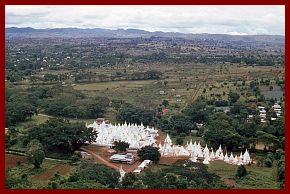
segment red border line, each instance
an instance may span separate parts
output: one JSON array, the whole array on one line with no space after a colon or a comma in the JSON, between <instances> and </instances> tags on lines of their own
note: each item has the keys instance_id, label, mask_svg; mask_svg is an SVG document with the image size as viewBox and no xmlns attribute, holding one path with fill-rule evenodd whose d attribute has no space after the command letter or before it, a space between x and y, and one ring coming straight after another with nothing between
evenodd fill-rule
<instances>
[{"instance_id":1,"label":"red border line","mask_svg":"<svg viewBox=\"0 0 290 194\"><path fill-rule=\"evenodd\" d=\"M4 5L68 5L72 4L79 5L81 4L86 5L98 4L99 5L127 5L131 4L136 5L177 5L175 4L184 5L285 5L286 25L286 31L285 35L289 32L290 20L286 18L290 15L289 11L289 5L286 4L290 1L282 0L237 0L233 1L229 0L187 0L180 0L176 1L170 0L138 0L140 1L126 0L122 1L114 0L110 1L106 0L97 1L91 0L28 0L0 0L0 26L1 24L0 57L1 62L0 65L1 68L0 73L0 83L1 87L0 96L0 101L2 102L2 106L0 106L0 126L2 129L0 149L1 149L1 157L0 186L2 192L9 193L37 193L41 192L46 193L54 192L61 193L76 193L85 192L89 194L98 192L103 193L113 193L117 192L123 193L150 193L155 191L168 194L175 193L191 193L195 192L202 193L210 193L214 192L223 193L231 193L233 190L181 190L172 190L168 189L162 190L139 190L136 192L136 190L83 190L79 189L73 190L47 190L43 189L39 190L20 190L22 189L8 190L4 190L5 172L5 165L3 161L5 161L4 127L5 127L5 75L5 9ZM286 156L286 169L285 173L286 179L286 188L282 190L276 189L247 189L246 191L241 189L234 191L238 193L250 192L261 193L288 193L288 178L289 176L287 172L289 168L288 159L289 156L288 151L289 141L287 140L285 144ZM288 55L290 48L290 39L285 36L285 104L288 104L287 100L290 96L288 93L289 89L290 79L287 78L290 73L286 67L286 63L290 60ZM285 106L285 136L289 135L288 129L290 124L287 120L288 111L290 111L290 107Z\"/></svg>"},{"instance_id":2,"label":"red border line","mask_svg":"<svg viewBox=\"0 0 290 194\"><path fill-rule=\"evenodd\" d=\"M93 4L104 5L247 5L245 4L254 5L281 5L285 4L285 1L281 0L236 0L232 1L228 0L177 0L179 1L171 0L137 0L139 1L133 0L122 0L124 1L116 0L109 0L111 1L105 0L98 1L90 0L81 0L83 1L75 0L40 0L42 1L36 0L6 0L5 3L7 5L13 4L16 5L59 5L80 4L85 5L83 4L89 5Z\"/></svg>"}]
</instances>

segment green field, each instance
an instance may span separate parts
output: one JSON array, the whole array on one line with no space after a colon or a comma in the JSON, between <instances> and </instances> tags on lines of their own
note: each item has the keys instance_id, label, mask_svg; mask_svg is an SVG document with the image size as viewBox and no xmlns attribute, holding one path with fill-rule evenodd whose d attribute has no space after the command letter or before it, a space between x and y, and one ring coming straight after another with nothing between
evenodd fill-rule
<instances>
[{"instance_id":1,"label":"green field","mask_svg":"<svg viewBox=\"0 0 290 194\"><path fill-rule=\"evenodd\" d=\"M224 180L232 180L236 181L235 188L249 188L247 189L256 188L279 188L279 185L275 179L273 171L273 168L262 167L258 167L254 165L250 166L246 166L247 171L248 175L239 180L234 179L238 166L226 164L225 162L219 161L214 161L209 164L209 171L217 174Z\"/></svg>"}]
</instances>

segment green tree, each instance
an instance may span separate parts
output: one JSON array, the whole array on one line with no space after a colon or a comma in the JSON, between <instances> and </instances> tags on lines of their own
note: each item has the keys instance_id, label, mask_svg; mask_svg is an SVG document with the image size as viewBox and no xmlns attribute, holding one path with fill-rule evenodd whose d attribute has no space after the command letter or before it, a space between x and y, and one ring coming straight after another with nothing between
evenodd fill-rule
<instances>
[{"instance_id":1,"label":"green tree","mask_svg":"<svg viewBox=\"0 0 290 194\"><path fill-rule=\"evenodd\" d=\"M193 123L191 123L189 118L182 114L177 114L175 115L174 115L170 118L170 122L172 126L173 130L177 131L177 133L184 133L188 134L193 127Z\"/></svg>"},{"instance_id":2,"label":"green tree","mask_svg":"<svg viewBox=\"0 0 290 194\"><path fill-rule=\"evenodd\" d=\"M169 81L165 81L163 82L165 87L167 86L168 82Z\"/></svg>"},{"instance_id":3,"label":"green tree","mask_svg":"<svg viewBox=\"0 0 290 194\"><path fill-rule=\"evenodd\" d=\"M126 141L122 141L118 140L120 141L114 141L113 146L112 148L118 152L125 152L129 147L129 143L125 142Z\"/></svg>"},{"instance_id":4,"label":"green tree","mask_svg":"<svg viewBox=\"0 0 290 194\"><path fill-rule=\"evenodd\" d=\"M182 145L184 141L184 138L183 137L179 137L176 139L176 143L179 145Z\"/></svg>"},{"instance_id":5,"label":"green tree","mask_svg":"<svg viewBox=\"0 0 290 194\"><path fill-rule=\"evenodd\" d=\"M106 166L101 164L95 163L91 161L85 160L87 161L82 161L82 162L78 167L75 172L71 173L68 179L68 182L80 185L90 182L98 183L98 188L105 188L103 187L111 188L115 188L118 184L119 174L117 171ZM87 187L85 188L89 188L91 187Z\"/></svg>"},{"instance_id":6,"label":"green tree","mask_svg":"<svg viewBox=\"0 0 290 194\"><path fill-rule=\"evenodd\" d=\"M169 103L168 100L163 100L162 103L163 106L166 107L170 104Z\"/></svg>"},{"instance_id":7,"label":"green tree","mask_svg":"<svg viewBox=\"0 0 290 194\"><path fill-rule=\"evenodd\" d=\"M45 122L46 123L41 124L36 127L32 128L28 131L28 139L32 140L33 139L38 139L43 145L47 150L70 153L82 146L86 141L91 142L95 140L97 136L97 132L90 128L86 128L85 123L75 122L71 122L67 120L59 118L52 118Z\"/></svg>"},{"instance_id":8,"label":"green tree","mask_svg":"<svg viewBox=\"0 0 290 194\"><path fill-rule=\"evenodd\" d=\"M273 86L270 86L269 89L271 92L273 90Z\"/></svg>"},{"instance_id":9,"label":"green tree","mask_svg":"<svg viewBox=\"0 0 290 194\"><path fill-rule=\"evenodd\" d=\"M12 126L19 122L24 121L32 117L36 112L36 107L25 100L23 99L18 99L20 100L10 102L6 102L6 127Z\"/></svg>"},{"instance_id":10,"label":"green tree","mask_svg":"<svg viewBox=\"0 0 290 194\"><path fill-rule=\"evenodd\" d=\"M151 146L147 146L143 147L137 151L138 156L143 160L148 160L155 161L155 162L159 160L161 155L159 151L158 152L158 148Z\"/></svg>"},{"instance_id":11,"label":"green tree","mask_svg":"<svg viewBox=\"0 0 290 194\"><path fill-rule=\"evenodd\" d=\"M202 122L206 122L208 118L210 111L211 110L207 107L206 100L203 98L198 98L197 100L186 107L183 112L187 118L185 118L193 123L196 122L200 123Z\"/></svg>"},{"instance_id":12,"label":"green tree","mask_svg":"<svg viewBox=\"0 0 290 194\"><path fill-rule=\"evenodd\" d=\"M240 165L237 170L236 175L236 177L240 179L241 178L247 175L247 171L244 165Z\"/></svg>"},{"instance_id":13,"label":"green tree","mask_svg":"<svg viewBox=\"0 0 290 194\"><path fill-rule=\"evenodd\" d=\"M121 121L125 121L131 123L135 123L139 124L143 123L144 125L148 125L153 122L154 116L154 112L150 110L143 109L131 106L128 106L120 108L117 114L118 119Z\"/></svg>"},{"instance_id":14,"label":"green tree","mask_svg":"<svg viewBox=\"0 0 290 194\"><path fill-rule=\"evenodd\" d=\"M28 176L25 174L23 174L15 173L12 169L8 168L6 169L5 170L5 188L8 189L14 188L17 189L31 188L31 183L29 179L28 181Z\"/></svg>"},{"instance_id":15,"label":"green tree","mask_svg":"<svg viewBox=\"0 0 290 194\"><path fill-rule=\"evenodd\" d=\"M273 163L273 162L270 158L266 157L263 162L265 163L263 164L267 167L272 167Z\"/></svg>"},{"instance_id":16,"label":"green tree","mask_svg":"<svg viewBox=\"0 0 290 194\"><path fill-rule=\"evenodd\" d=\"M283 188L285 187L285 159L284 154L278 162L277 167L277 178L280 183L280 187Z\"/></svg>"},{"instance_id":17,"label":"green tree","mask_svg":"<svg viewBox=\"0 0 290 194\"><path fill-rule=\"evenodd\" d=\"M240 95L231 91L230 91L228 95L228 99L231 104L235 104L233 103L237 102L240 97Z\"/></svg>"},{"instance_id":18,"label":"green tree","mask_svg":"<svg viewBox=\"0 0 290 194\"><path fill-rule=\"evenodd\" d=\"M137 181L138 181L138 179L135 174L134 174L130 172L128 174L127 172L122 180L122 188L133 188L134 183Z\"/></svg>"},{"instance_id":19,"label":"green tree","mask_svg":"<svg viewBox=\"0 0 290 194\"><path fill-rule=\"evenodd\" d=\"M39 141L35 139L31 140L27 147L27 151L26 152L27 158L29 162L29 163L33 164L35 168L40 168L40 166L42 163L45 157L45 155L43 147Z\"/></svg>"}]
</instances>

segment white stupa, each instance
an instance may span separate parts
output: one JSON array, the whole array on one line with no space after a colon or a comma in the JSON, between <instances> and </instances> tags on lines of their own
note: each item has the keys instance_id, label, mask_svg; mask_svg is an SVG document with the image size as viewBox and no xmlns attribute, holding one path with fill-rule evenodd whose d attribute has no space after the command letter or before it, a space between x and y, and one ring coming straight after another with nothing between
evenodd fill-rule
<instances>
[{"instance_id":1,"label":"white stupa","mask_svg":"<svg viewBox=\"0 0 290 194\"><path fill-rule=\"evenodd\" d=\"M220 160L224 160L224 157L223 152L221 152L218 158Z\"/></svg>"},{"instance_id":2,"label":"white stupa","mask_svg":"<svg viewBox=\"0 0 290 194\"><path fill-rule=\"evenodd\" d=\"M232 163L234 159L232 152L229 158L229 162Z\"/></svg>"},{"instance_id":3,"label":"white stupa","mask_svg":"<svg viewBox=\"0 0 290 194\"><path fill-rule=\"evenodd\" d=\"M238 163L238 158L239 157L235 156L232 162L232 163L237 165Z\"/></svg>"},{"instance_id":4,"label":"white stupa","mask_svg":"<svg viewBox=\"0 0 290 194\"><path fill-rule=\"evenodd\" d=\"M210 155L210 159L213 160L215 159L215 154L213 148Z\"/></svg>"},{"instance_id":5,"label":"white stupa","mask_svg":"<svg viewBox=\"0 0 290 194\"><path fill-rule=\"evenodd\" d=\"M203 164L209 164L209 157L205 156L207 157L204 157L204 159Z\"/></svg>"},{"instance_id":6,"label":"white stupa","mask_svg":"<svg viewBox=\"0 0 290 194\"><path fill-rule=\"evenodd\" d=\"M203 155L209 155L209 150L207 146L207 144L203 151Z\"/></svg>"},{"instance_id":7,"label":"white stupa","mask_svg":"<svg viewBox=\"0 0 290 194\"><path fill-rule=\"evenodd\" d=\"M228 163L230 161L228 156L226 152L224 159L225 162Z\"/></svg>"},{"instance_id":8,"label":"white stupa","mask_svg":"<svg viewBox=\"0 0 290 194\"><path fill-rule=\"evenodd\" d=\"M197 150L198 154L199 159L200 158L204 157L203 153L201 149L199 149Z\"/></svg>"},{"instance_id":9,"label":"white stupa","mask_svg":"<svg viewBox=\"0 0 290 194\"><path fill-rule=\"evenodd\" d=\"M126 173L123 169L121 164L119 171L120 175L119 182L123 182L122 181Z\"/></svg>"},{"instance_id":10,"label":"white stupa","mask_svg":"<svg viewBox=\"0 0 290 194\"><path fill-rule=\"evenodd\" d=\"M129 148L133 148L138 149L145 146L150 145L155 145L156 141L156 139L158 136L158 131L153 128L148 127L144 127L142 122L140 126L135 123L133 124L125 122L124 124L114 124L114 125L103 122L99 124L95 122L86 126L89 128L93 128L94 131L98 132L98 136L97 137L93 143L94 144L102 146L112 146L115 140L116 141L124 141L129 143Z\"/></svg>"},{"instance_id":11,"label":"white stupa","mask_svg":"<svg viewBox=\"0 0 290 194\"><path fill-rule=\"evenodd\" d=\"M243 163L245 164L249 164L251 161L251 159L248 151L247 148L243 156Z\"/></svg>"}]
</instances>

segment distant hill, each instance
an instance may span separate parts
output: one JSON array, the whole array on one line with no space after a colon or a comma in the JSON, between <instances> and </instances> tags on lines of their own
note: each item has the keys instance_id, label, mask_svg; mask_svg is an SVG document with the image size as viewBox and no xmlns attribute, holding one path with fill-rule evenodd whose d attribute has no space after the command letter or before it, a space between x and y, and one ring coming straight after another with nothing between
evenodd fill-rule
<instances>
[{"instance_id":1,"label":"distant hill","mask_svg":"<svg viewBox=\"0 0 290 194\"><path fill-rule=\"evenodd\" d=\"M137 29L116 29L116 30L97 28L85 29L81 28L63 28L41 29L35 29L30 27L24 28L11 27L5 29L6 33L6 38L13 37L65 37L70 38L77 37L75 38L86 37L96 37L119 38L136 38L140 37L144 38L157 37L171 38L196 39L206 40L223 41L234 41L253 42L257 41L261 42L265 42L285 43L285 36L277 35L239 35L217 34L209 34L205 33L201 34L181 33L177 32L165 32L159 31L151 32L143 30Z\"/></svg>"}]
</instances>

